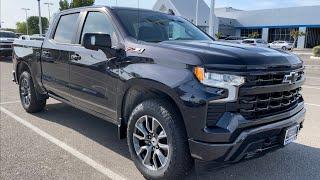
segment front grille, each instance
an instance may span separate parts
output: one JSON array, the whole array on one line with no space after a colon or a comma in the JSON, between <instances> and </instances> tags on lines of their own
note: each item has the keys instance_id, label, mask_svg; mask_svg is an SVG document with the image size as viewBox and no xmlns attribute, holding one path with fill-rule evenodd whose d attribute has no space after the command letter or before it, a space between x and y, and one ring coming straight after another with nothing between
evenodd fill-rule
<instances>
[{"instance_id":1,"label":"front grille","mask_svg":"<svg viewBox=\"0 0 320 180\"><path fill-rule=\"evenodd\" d=\"M296 89L290 91L276 92L275 92L263 94L251 95L246 95L239 98L240 112L245 118L249 120L262 118L265 117L275 115L284 112L288 111L291 109L295 108L302 99L301 93L300 95L301 88Z\"/></svg>"},{"instance_id":2,"label":"front grille","mask_svg":"<svg viewBox=\"0 0 320 180\"><path fill-rule=\"evenodd\" d=\"M287 76L288 72L276 72L278 73L273 73L261 75L251 75L247 77L246 78L246 82L244 86L244 87L261 86L273 85L282 84L285 76L286 74ZM304 74L305 73L301 70L296 72L298 73L297 81L301 80Z\"/></svg>"}]
</instances>

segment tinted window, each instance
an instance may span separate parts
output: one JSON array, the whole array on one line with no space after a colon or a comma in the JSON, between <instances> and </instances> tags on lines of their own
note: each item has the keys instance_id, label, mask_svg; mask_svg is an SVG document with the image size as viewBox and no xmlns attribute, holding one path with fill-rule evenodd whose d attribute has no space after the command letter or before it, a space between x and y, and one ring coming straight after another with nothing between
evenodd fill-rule
<instances>
[{"instance_id":1,"label":"tinted window","mask_svg":"<svg viewBox=\"0 0 320 180\"><path fill-rule=\"evenodd\" d=\"M14 33L8 32L0 32L0 37L5 38L16 38L16 35Z\"/></svg>"},{"instance_id":2,"label":"tinted window","mask_svg":"<svg viewBox=\"0 0 320 180\"><path fill-rule=\"evenodd\" d=\"M256 43L252 40L244 40L243 43L248 44L253 44Z\"/></svg>"},{"instance_id":3,"label":"tinted window","mask_svg":"<svg viewBox=\"0 0 320 180\"><path fill-rule=\"evenodd\" d=\"M230 37L226 38L226 40L237 40L237 38L235 37Z\"/></svg>"},{"instance_id":4,"label":"tinted window","mask_svg":"<svg viewBox=\"0 0 320 180\"><path fill-rule=\"evenodd\" d=\"M77 27L76 23L79 15L79 13L74 13L76 14L72 14L61 16L58 26L55 33L54 40L61 43L72 43L72 40L77 30L78 25Z\"/></svg>"},{"instance_id":5,"label":"tinted window","mask_svg":"<svg viewBox=\"0 0 320 180\"><path fill-rule=\"evenodd\" d=\"M191 23L182 18L175 16L170 15L157 12L141 10L142 11L134 10L127 10L119 9L117 10L113 10L119 19L122 25L126 30L128 35L138 40L149 42L158 42L172 40L211 40L207 35L197 28Z\"/></svg>"},{"instance_id":6,"label":"tinted window","mask_svg":"<svg viewBox=\"0 0 320 180\"><path fill-rule=\"evenodd\" d=\"M112 24L108 19L106 15L100 12L89 12L89 14L87 16L83 29L81 39L81 44L85 33L97 33L108 34L111 36L112 44L113 45L117 44L117 39L116 32L112 25Z\"/></svg>"},{"instance_id":7,"label":"tinted window","mask_svg":"<svg viewBox=\"0 0 320 180\"><path fill-rule=\"evenodd\" d=\"M267 42L263 40L257 40L257 43L266 44L267 44Z\"/></svg>"}]
</instances>

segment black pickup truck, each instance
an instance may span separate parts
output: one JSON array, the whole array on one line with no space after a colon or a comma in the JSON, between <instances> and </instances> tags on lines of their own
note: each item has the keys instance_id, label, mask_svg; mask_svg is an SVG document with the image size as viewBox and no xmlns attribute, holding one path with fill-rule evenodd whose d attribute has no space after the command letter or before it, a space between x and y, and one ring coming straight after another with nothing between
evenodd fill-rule
<instances>
[{"instance_id":1,"label":"black pickup truck","mask_svg":"<svg viewBox=\"0 0 320 180\"><path fill-rule=\"evenodd\" d=\"M304 102L300 92L305 79L302 61L295 55L281 51L215 41L191 23L177 16L146 10L128 8L95 6L62 11L55 17L44 41L15 41L13 56L14 68L13 73L14 81L18 83L22 105L27 112L35 113L43 110L49 97L56 99L117 125L120 138L127 138L129 148L133 161L144 176L150 179L169 179L183 176L191 170L195 159L225 163L233 163L263 155L268 152L281 148L295 140L303 124L305 113Z\"/></svg>"}]
</instances>

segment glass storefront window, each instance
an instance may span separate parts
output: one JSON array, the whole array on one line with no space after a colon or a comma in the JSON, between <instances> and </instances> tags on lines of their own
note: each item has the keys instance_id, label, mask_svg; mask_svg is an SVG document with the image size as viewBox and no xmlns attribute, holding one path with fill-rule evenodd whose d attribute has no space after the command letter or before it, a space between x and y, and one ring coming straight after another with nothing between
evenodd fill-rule
<instances>
[{"instance_id":1,"label":"glass storefront window","mask_svg":"<svg viewBox=\"0 0 320 180\"><path fill-rule=\"evenodd\" d=\"M257 32L258 33L258 37L256 38L261 38L262 36L262 29L241 29L241 37L250 37L253 33Z\"/></svg>"},{"instance_id":2,"label":"glass storefront window","mask_svg":"<svg viewBox=\"0 0 320 180\"><path fill-rule=\"evenodd\" d=\"M298 28L273 28L269 29L269 35L268 40L270 43L276 41L285 41L293 43L292 42L294 41L292 37L290 36L290 32L293 30L298 30Z\"/></svg>"}]
</instances>

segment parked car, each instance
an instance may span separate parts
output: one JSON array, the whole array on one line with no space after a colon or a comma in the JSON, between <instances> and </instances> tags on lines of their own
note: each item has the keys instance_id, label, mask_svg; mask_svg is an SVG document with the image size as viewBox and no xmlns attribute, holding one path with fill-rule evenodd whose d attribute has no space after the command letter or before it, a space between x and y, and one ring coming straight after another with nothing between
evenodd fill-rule
<instances>
[{"instance_id":1,"label":"parked car","mask_svg":"<svg viewBox=\"0 0 320 180\"><path fill-rule=\"evenodd\" d=\"M242 42L242 44L250 45L255 46L261 47L270 48L269 44L264 40L260 39L244 39Z\"/></svg>"},{"instance_id":2,"label":"parked car","mask_svg":"<svg viewBox=\"0 0 320 180\"><path fill-rule=\"evenodd\" d=\"M276 41L271 43L270 42L269 46L274 49L290 50L293 49L293 43L290 43L286 41Z\"/></svg>"},{"instance_id":3,"label":"parked car","mask_svg":"<svg viewBox=\"0 0 320 180\"><path fill-rule=\"evenodd\" d=\"M242 37L234 36L230 36L226 38L225 37L224 41L232 43L241 44L243 40L247 38L248 37Z\"/></svg>"},{"instance_id":4,"label":"parked car","mask_svg":"<svg viewBox=\"0 0 320 180\"><path fill-rule=\"evenodd\" d=\"M118 128L120 138L126 137L131 157L136 166L147 179L182 179L193 167L194 159L227 163L232 163L261 156L271 151L284 147L296 139L304 121L305 112L304 103L300 90L305 80L302 61L295 55L264 48L215 41L188 21L177 16L146 10L128 8L95 6L65 10L58 13L52 23L44 41L17 40L14 44L13 63L13 80L18 83L22 106L28 113L35 113L43 110L49 97L56 99L115 124Z\"/></svg>"},{"instance_id":5,"label":"parked car","mask_svg":"<svg viewBox=\"0 0 320 180\"><path fill-rule=\"evenodd\" d=\"M16 38L16 36L14 32L6 31L4 31L0 30L0 56L11 56L13 48L12 50L12 46L13 42Z\"/></svg>"}]
</instances>

